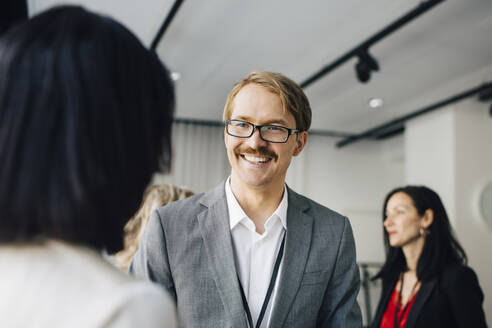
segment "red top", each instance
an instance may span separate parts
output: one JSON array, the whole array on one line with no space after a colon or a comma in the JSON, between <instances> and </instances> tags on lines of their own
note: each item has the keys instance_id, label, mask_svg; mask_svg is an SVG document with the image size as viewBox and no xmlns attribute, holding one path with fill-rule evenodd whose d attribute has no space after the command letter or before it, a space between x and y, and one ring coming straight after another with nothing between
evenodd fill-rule
<instances>
[{"instance_id":1,"label":"red top","mask_svg":"<svg viewBox=\"0 0 492 328\"><path fill-rule=\"evenodd\" d=\"M384 314L381 321L380 328L394 328L395 318L394 319L396 307L398 302L399 294L395 285L393 292ZM399 324L398 328L403 328L405 325L412 306L417 293L413 293L415 294L411 297L406 306L402 307L401 304L398 307L398 312L397 317Z\"/></svg>"}]
</instances>

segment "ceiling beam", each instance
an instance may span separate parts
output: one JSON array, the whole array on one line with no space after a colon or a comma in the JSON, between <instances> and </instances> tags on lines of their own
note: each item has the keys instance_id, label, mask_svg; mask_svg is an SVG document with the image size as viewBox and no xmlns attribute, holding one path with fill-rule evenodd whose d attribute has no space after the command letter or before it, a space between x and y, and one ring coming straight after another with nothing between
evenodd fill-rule
<instances>
[{"instance_id":1,"label":"ceiling beam","mask_svg":"<svg viewBox=\"0 0 492 328\"><path fill-rule=\"evenodd\" d=\"M356 134L346 132L330 130L312 129L314 130L309 130L309 135L325 136L329 137L344 138L349 138L355 136Z\"/></svg>"},{"instance_id":2,"label":"ceiling beam","mask_svg":"<svg viewBox=\"0 0 492 328\"><path fill-rule=\"evenodd\" d=\"M300 84L301 88L305 88L313 83L327 74L353 57L357 57L361 53L368 50L370 46L371 46L417 17L429 10L436 5L444 1L445 0L430 0L426 1L423 1L415 8L378 32L349 51L331 63L325 66L302 82Z\"/></svg>"},{"instance_id":3,"label":"ceiling beam","mask_svg":"<svg viewBox=\"0 0 492 328\"><path fill-rule=\"evenodd\" d=\"M152 41L150 48L151 50L155 51L159 43L167 29L171 23L180 7L183 2L183 0L176 0L173 5L171 9L160 27L157 33Z\"/></svg>"},{"instance_id":4,"label":"ceiling beam","mask_svg":"<svg viewBox=\"0 0 492 328\"><path fill-rule=\"evenodd\" d=\"M364 139L374 138L382 135L393 129L403 131L402 128L404 123L409 120L422 115L451 104L472 96L478 94L484 90L489 90L492 86L492 81L491 81L458 94L421 109L392 120L360 133L340 141L336 145L338 149Z\"/></svg>"}]
</instances>

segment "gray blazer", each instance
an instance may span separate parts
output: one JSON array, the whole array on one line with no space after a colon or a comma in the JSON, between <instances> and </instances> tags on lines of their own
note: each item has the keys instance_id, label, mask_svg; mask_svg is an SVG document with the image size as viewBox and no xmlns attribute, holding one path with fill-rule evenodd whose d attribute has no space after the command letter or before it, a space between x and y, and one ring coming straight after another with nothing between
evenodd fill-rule
<instances>
[{"instance_id":1,"label":"gray blazer","mask_svg":"<svg viewBox=\"0 0 492 328\"><path fill-rule=\"evenodd\" d=\"M144 233L139 250L136 254L130 267L130 272L163 285L177 303L178 314L181 327L249 327L243 306L235 266L224 183L211 191L169 204L153 213ZM361 316L356 299L360 283L353 236L348 219L288 189L287 231L285 248L277 290L272 310L270 327L362 327Z\"/></svg>"}]
</instances>

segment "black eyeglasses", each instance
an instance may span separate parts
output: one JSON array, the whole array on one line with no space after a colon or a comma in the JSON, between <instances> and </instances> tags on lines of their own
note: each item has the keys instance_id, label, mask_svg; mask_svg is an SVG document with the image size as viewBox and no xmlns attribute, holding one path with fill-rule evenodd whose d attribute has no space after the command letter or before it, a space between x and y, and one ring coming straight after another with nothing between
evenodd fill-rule
<instances>
[{"instance_id":1,"label":"black eyeglasses","mask_svg":"<svg viewBox=\"0 0 492 328\"><path fill-rule=\"evenodd\" d=\"M275 143L286 143L290 135L300 132L300 130L290 129L282 126L276 125L256 125L246 121L233 119L225 121L226 129L227 133L232 136L242 138L248 138L252 136L256 128L259 130L260 138L265 141Z\"/></svg>"}]
</instances>

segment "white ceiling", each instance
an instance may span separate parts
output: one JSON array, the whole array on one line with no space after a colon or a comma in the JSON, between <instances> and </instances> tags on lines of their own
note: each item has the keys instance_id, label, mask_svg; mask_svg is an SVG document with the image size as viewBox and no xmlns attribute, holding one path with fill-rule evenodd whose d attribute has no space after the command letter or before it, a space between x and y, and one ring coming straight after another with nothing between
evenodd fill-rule
<instances>
[{"instance_id":1,"label":"white ceiling","mask_svg":"<svg viewBox=\"0 0 492 328\"><path fill-rule=\"evenodd\" d=\"M157 48L158 54L172 71L181 72L181 79L177 82L178 118L220 120L225 99L234 83L251 71L260 69L280 72L300 83L310 76L418 5L422 1L412 0L313 0L305 1L283 0L185 0ZM349 61L305 89L313 110L313 129L358 133L401 115L421 108L492 80L492 0L447 0L433 8L373 46L370 51L379 63L380 69L366 85L358 82L354 72L355 58ZM145 44L149 45L175 0L120 0L81 0L77 1L29 0L30 13L34 14L55 4L66 3L78 3L118 19L138 35ZM368 100L373 97L383 97L384 107L370 110Z\"/></svg>"}]
</instances>

